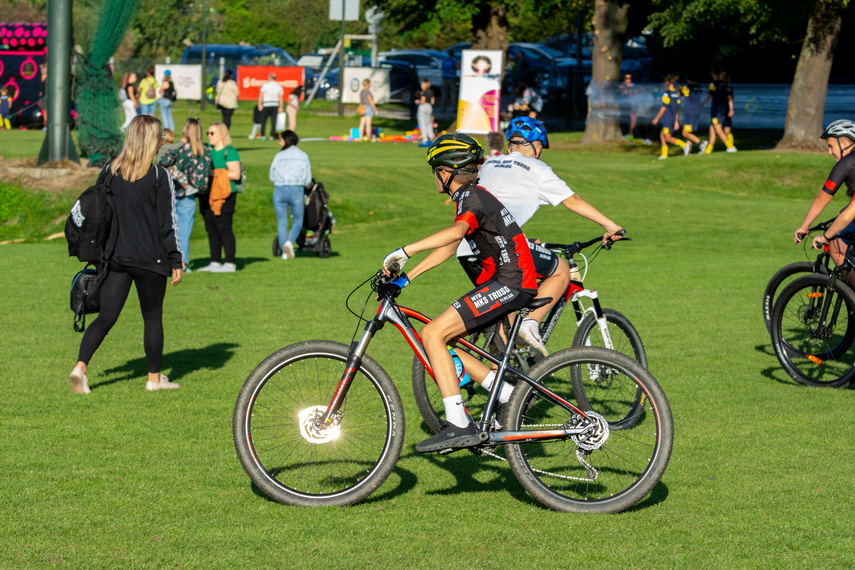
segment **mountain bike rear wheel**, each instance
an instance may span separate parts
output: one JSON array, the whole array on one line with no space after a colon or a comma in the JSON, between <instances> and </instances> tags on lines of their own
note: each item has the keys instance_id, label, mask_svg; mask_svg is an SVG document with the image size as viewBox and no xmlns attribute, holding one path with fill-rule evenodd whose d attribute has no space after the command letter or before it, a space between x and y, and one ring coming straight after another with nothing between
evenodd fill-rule
<instances>
[{"instance_id":1,"label":"mountain bike rear wheel","mask_svg":"<svg viewBox=\"0 0 855 570\"><path fill-rule=\"evenodd\" d=\"M307 341L285 347L264 360L248 377L238 396L233 416L233 433L236 450L242 465L254 484L274 501L297 506L351 505L367 497L385 481L399 458L404 438L404 414L400 397L387 373L372 359L366 355L332 424L318 428L313 422L314 418L324 413L345 371L349 346L328 341Z\"/></svg>"},{"instance_id":2,"label":"mountain bike rear wheel","mask_svg":"<svg viewBox=\"0 0 855 570\"><path fill-rule=\"evenodd\" d=\"M593 367L611 376L610 390L620 396L641 391L643 395L643 412L633 426L620 430L609 429L607 420L612 414L609 396L589 402L592 409L584 410L593 420L591 432L585 437L573 436L566 439L506 445L505 452L512 470L524 488L539 502L551 509L570 512L613 513L622 511L638 503L652 491L664 473L671 455L674 433L672 416L666 396L652 375L636 361L620 353L597 347L564 349L554 353L532 368L529 375L569 402L573 398L572 374L585 374ZM540 432L578 424L581 416L539 394L531 385L525 384L515 388L504 417L507 430Z\"/></svg>"},{"instance_id":3,"label":"mountain bike rear wheel","mask_svg":"<svg viewBox=\"0 0 855 570\"><path fill-rule=\"evenodd\" d=\"M840 387L848 385L855 377L853 365L853 355L849 353L855 339L855 296L849 287L838 281L829 290L828 285L829 278L814 274L796 279L780 292L772 312L772 343L777 357L786 372L796 381L805 385L819 387ZM823 323L821 316L824 307L827 307L826 317Z\"/></svg>"}]
</instances>

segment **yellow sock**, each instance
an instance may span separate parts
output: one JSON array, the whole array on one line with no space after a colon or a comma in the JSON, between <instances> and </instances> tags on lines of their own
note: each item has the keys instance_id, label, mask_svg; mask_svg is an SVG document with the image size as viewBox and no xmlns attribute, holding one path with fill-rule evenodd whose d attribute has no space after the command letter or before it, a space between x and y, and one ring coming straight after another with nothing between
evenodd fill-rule
<instances>
[{"instance_id":1,"label":"yellow sock","mask_svg":"<svg viewBox=\"0 0 855 570\"><path fill-rule=\"evenodd\" d=\"M734 139L732 133L728 133L730 134L727 134L726 144L727 148L732 148L734 145L733 140L734 142Z\"/></svg>"},{"instance_id":2,"label":"yellow sock","mask_svg":"<svg viewBox=\"0 0 855 570\"><path fill-rule=\"evenodd\" d=\"M706 154L711 154L713 151L713 147L715 146L711 143L708 143L707 147L706 148Z\"/></svg>"},{"instance_id":3,"label":"yellow sock","mask_svg":"<svg viewBox=\"0 0 855 570\"><path fill-rule=\"evenodd\" d=\"M663 145L661 148L661 155L663 158L667 158L668 156L668 147L667 145Z\"/></svg>"},{"instance_id":4,"label":"yellow sock","mask_svg":"<svg viewBox=\"0 0 855 570\"><path fill-rule=\"evenodd\" d=\"M675 144L676 144L682 148L685 148L686 144L683 140L679 139L675 139Z\"/></svg>"}]
</instances>

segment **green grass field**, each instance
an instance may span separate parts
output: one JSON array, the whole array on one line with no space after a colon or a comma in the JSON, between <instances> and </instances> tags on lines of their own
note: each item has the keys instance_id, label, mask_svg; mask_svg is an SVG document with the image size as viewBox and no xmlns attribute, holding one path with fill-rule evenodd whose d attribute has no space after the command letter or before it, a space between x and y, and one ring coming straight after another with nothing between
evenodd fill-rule
<instances>
[{"instance_id":1,"label":"green grass field","mask_svg":"<svg viewBox=\"0 0 855 570\"><path fill-rule=\"evenodd\" d=\"M412 446L428 435L410 394L410 349L391 326L380 332L369 350L396 382L404 400L407 436L402 458L387 482L368 500L349 508L301 509L276 504L254 489L238 462L232 442L231 415L239 388L257 363L283 345L314 338L349 342L358 324L343 304L348 293L377 269L387 252L450 224L454 213L434 191L423 150L412 144L303 142L316 178L327 186L338 225L332 235L333 256L325 260L306 254L286 263L269 255L276 224L267 172L277 145L234 137L249 174L248 192L237 200L238 272L232 275L193 273L166 294L164 373L183 387L167 393L146 393L141 318L133 292L121 318L90 363L90 396L71 396L68 379L79 345L68 306L68 284L81 265L66 255L65 241L41 239L61 229L68 208L82 189L58 194L24 190L7 181L0 185L0 236L25 242L0 246L2 401L0 567L210 567L563 568L584 564L599 568L852 567L855 561L850 505L854 392L797 386L779 367L761 317L761 293L773 271L806 255L790 238L833 163L829 157L754 150L772 142L756 135L737 153L656 161L655 147L576 147L577 133L554 133L544 157L574 189L627 229L633 240L600 254L585 283L598 289L603 304L629 316L643 338L651 370L669 396L675 423L675 444L670 466L653 494L629 511L608 516L561 514L544 509L523 491L506 464L464 453L443 457L416 454ZM400 303L434 315L468 288L458 265L449 262L415 281L400 297ZM599 228L559 208L542 208L525 229L528 236L555 241L593 238ZM354 118L300 116L301 137L328 137L356 124ZM3 157L34 157L43 134L0 133ZM207 241L198 214L190 248L193 266L207 264ZM566 317L551 344L569 343L574 327ZM249 132L249 113L237 113L235 135ZM399 133L410 125L389 121L383 127ZM352 303L361 309L367 290Z\"/></svg>"}]
</instances>

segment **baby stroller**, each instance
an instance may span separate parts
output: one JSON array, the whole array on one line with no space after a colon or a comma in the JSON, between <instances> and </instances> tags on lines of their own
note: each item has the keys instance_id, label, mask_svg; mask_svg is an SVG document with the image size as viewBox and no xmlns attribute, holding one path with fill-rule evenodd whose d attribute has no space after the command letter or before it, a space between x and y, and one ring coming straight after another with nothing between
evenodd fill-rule
<instances>
[{"instance_id":1,"label":"baby stroller","mask_svg":"<svg viewBox=\"0 0 855 570\"><path fill-rule=\"evenodd\" d=\"M313 179L309 187L305 188L305 207L303 223L303 230L297 239L296 244L299 251L316 252L318 257L325 258L331 256L331 244L328 236L337 222L328 207L329 197L322 183L317 182ZM277 234L273 242L273 254L276 258L282 255L281 245Z\"/></svg>"}]
</instances>

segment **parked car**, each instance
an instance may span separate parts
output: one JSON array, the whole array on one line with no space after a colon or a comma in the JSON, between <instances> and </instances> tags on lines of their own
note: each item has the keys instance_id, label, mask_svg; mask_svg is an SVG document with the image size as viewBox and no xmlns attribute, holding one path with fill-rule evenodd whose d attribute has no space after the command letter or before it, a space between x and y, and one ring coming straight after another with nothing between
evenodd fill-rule
<instances>
[{"instance_id":1,"label":"parked car","mask_svg":"<svg viewBox=\"0 0 855 570\"><path fill-rule=\"evenodd\" d=\"M215 87L218 80L221 57L225 69L232 69L237 77L237 66L242 65L251 65L285 67L299 66L297 62L286 50L263 44L252 46L225 44L207 44L205 54L207 62L208 72L211 78L209 87ZM194 45L185 49L180 62L182 64L201 64L201 45ZM314 81L314 72L309 68L305 68L304 77L305 85L312 85Z\"/></svg>"},{"instance_id":2,"label":"parked car","mask_svg":"<svg viewBox=\"0 0 855 570\"><path fill-rule=\"evenodd\" d=\"M445 58L445 53L440 51L432 50L418 50L412 49L410 50L396 50L386 51L378 53L378 59L382 61L387 59L407 62L417 67L425 67L441 69L442 60Z\"/></svg>"}]
</instances>

